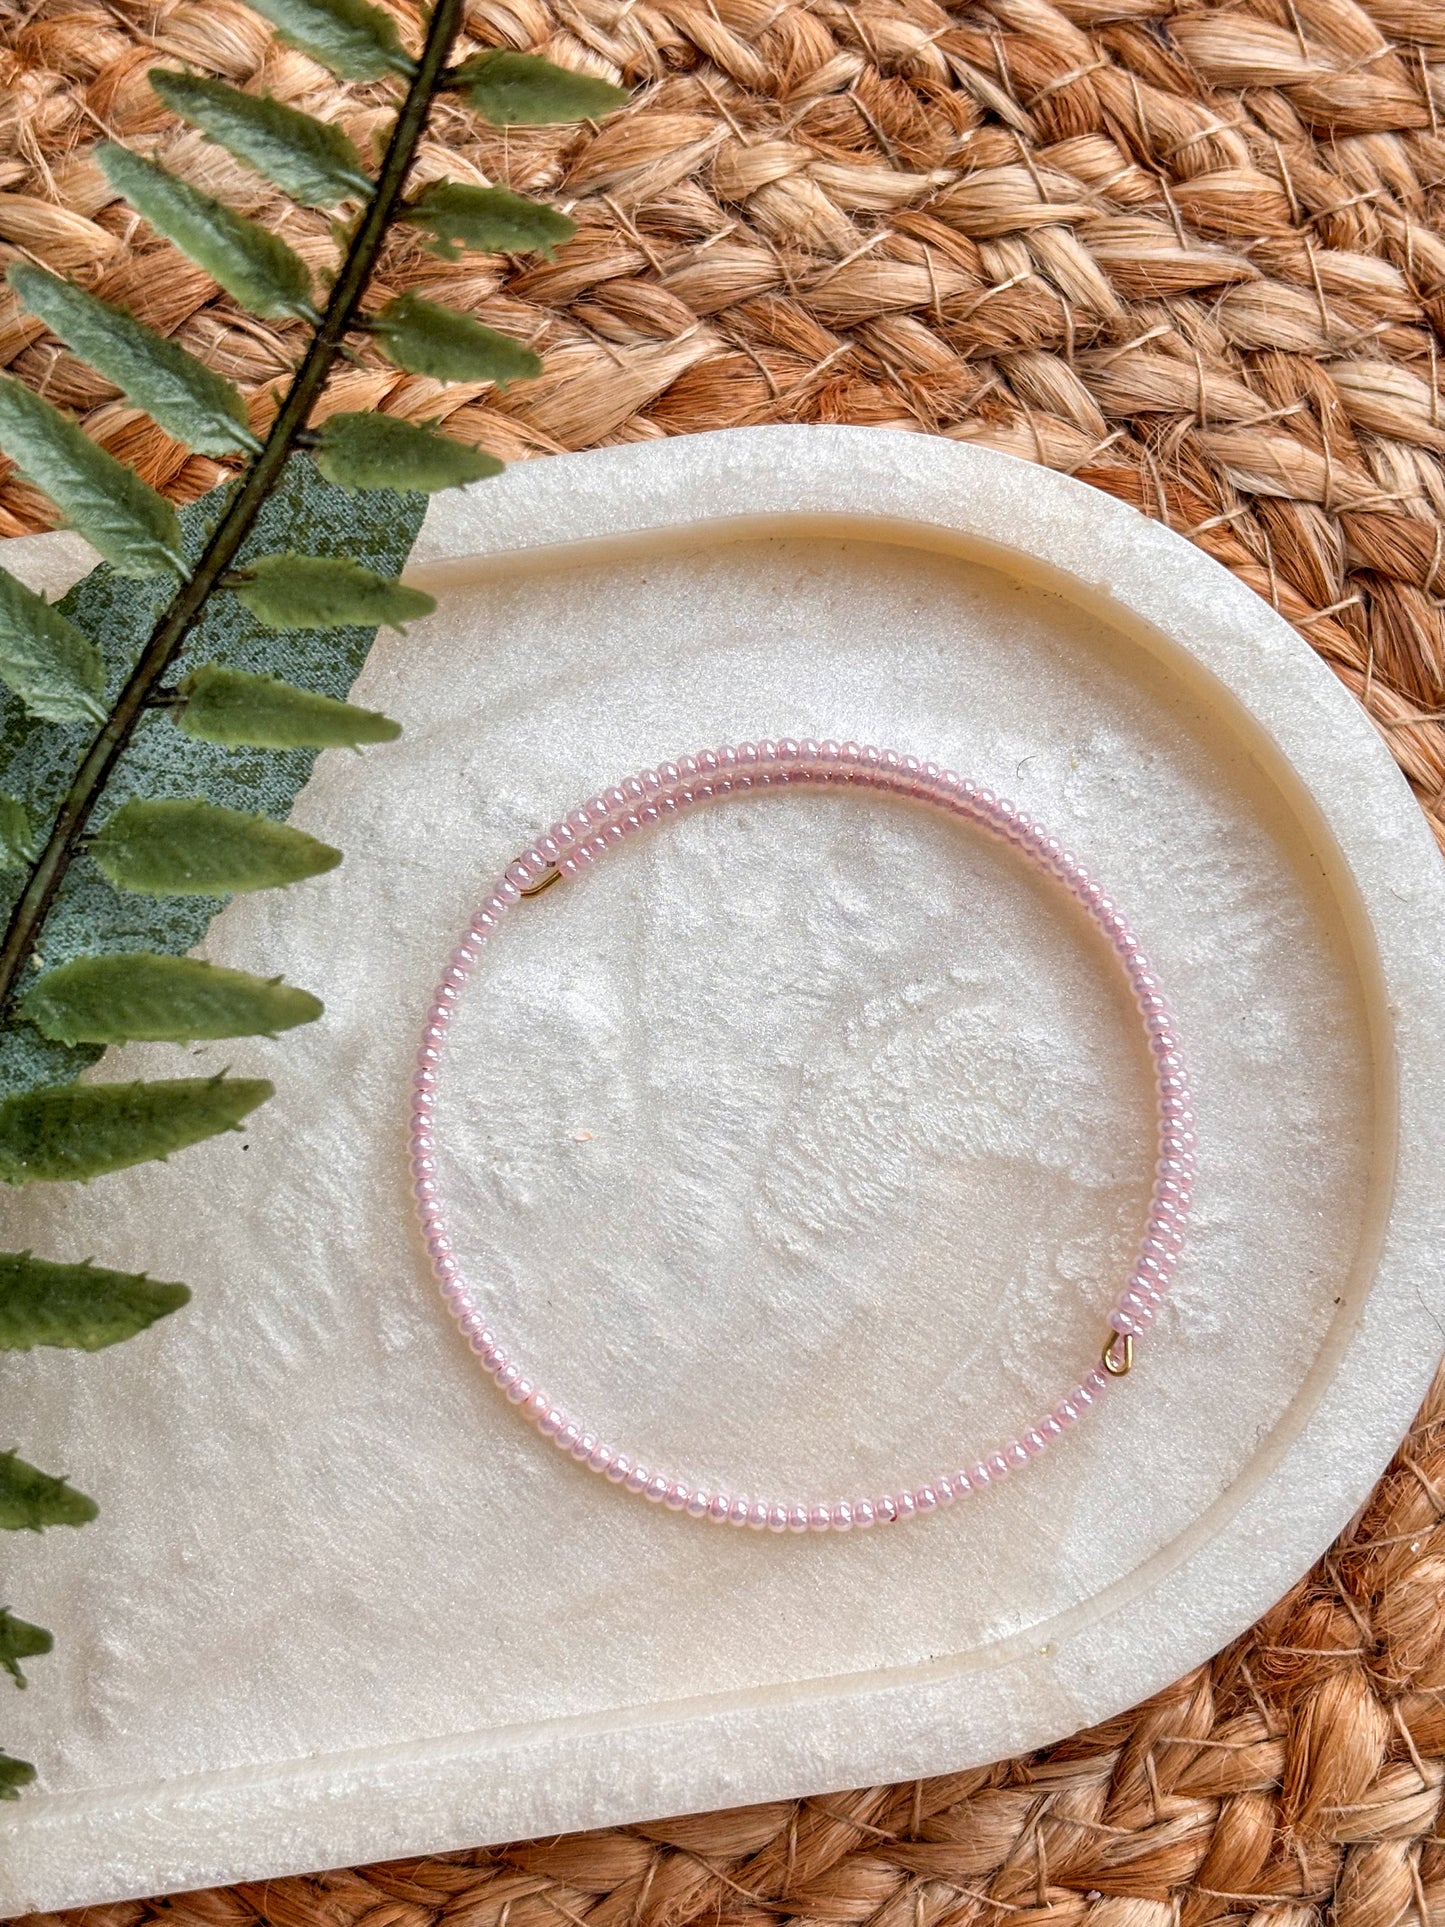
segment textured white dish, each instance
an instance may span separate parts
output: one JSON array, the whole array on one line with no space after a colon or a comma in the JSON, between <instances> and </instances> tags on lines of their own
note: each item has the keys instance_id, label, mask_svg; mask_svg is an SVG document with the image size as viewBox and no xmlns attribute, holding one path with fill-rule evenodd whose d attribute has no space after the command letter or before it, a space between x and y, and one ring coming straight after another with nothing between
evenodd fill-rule
<instances>
[{"instance_id":1,"label":"textured white dish","mask_svg":"<svg viewBox=\"0 0 1445 1927\"><path fill-rule=\"evenodd\" d=\"M188 1312L95 1359L37 1354L5 1365L10 1432L101 1499L99 1524L25 1545L12 1602L62 1635L24 1700L7 1699L6 1745L44 1764L43 1785L0 1818L0 1909L51 1908L946 1770L1041 1744L1149 1694L1241 1630L1301 1572L1362 1499L1416 1405L1439 1346L1445 1125L1442 866L1401 777L1348 696L1283 621L1185 541L1071 480L965 446L868 430L775 428L538 461L433 507L410 574L441 597L434 619L377 645L356 694L408 726L391 749L322 759L294 820L348 849L343 869L285 894L238 901L215 924L205 953L320 990L328 1017L289 1039L197 1051L195 1062L274 1071L280 1091L249 1133L91 1186L9 1201L5 1238L145 1266L199 1287ZM426 991L483 883L559 811L629 770L710 742L794 733L879 740L991 780L1057 829L1115 889L1168 978L1200 1091L1198 1224L1172 1309L1107 1409L1022 1477L931 1520L850 1538L780 1538L714 1529L647 1507L565 1463L495 1397L432 1294L407 1213L402 1097ZM449 1116L460 1217L489 1261L499 1319L559 1397L665 1463L744 1488L864 1491L991 1441L1090 1360L1147 1181L1149 1106L1135 1030L1106 961L1051 890L970 833L880 799L798 795L724 805L634 843L588 879L528 904L493 948L454 1047L469 1068ZM40 542L5 558L53 581L75 545ZM175 1053L129 1049L102 1072L175 1070Z\"/></svg>"}]
</instances>

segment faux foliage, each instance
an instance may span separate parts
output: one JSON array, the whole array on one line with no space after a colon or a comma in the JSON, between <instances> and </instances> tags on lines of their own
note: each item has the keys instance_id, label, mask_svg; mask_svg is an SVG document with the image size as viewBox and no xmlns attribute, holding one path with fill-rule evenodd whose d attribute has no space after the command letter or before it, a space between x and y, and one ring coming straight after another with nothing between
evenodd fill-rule
<instances>
[{"instance_id":1,"label":"faux foliage","mask_svg":"<svg viewBox=\"0 0 1445 1927\"><path fill-rule=\"evenodd\" d=\"M429 425L415 425L394 417L357 413L338 413L329 417L317 437L316 462L322 474L335 484L357 490L404 489L430 493L494 476L504 465L484 451L452 440Z\"/></svg>"},{"instance_id":2,"label":"faux foliage","mask_svg":"<svg viewBox=\"0 0 1445 1927\"><path fill-rule=\"evenodd\" d=\"M372 187L359 155L342 129L318 120L269 97L249 95L225 83L200 76L155 69L149 76L152 86L167 107L300 204L328 211L347 201L364 200Z\"/></svg>"},{"instance_id":3,"label":"faux foliage","mask_svg":"<svg viewBox=\"0 0 1445 1927\"><path fill-rule=\"evenodd\" d=\"M88 721L98 724L105 720L103 663L99 650L86 634L13 577L0 570L0 679L36 718L53 722Z\"/></svg>"},{"instance_id":4,"label":"faux foliage","mask_svg":"<svg viewBox=\"0 0 1445 1927\"><path fill-rule=\"evenodd\" d=\"M134 1040L180 1043L279 1034L323 1016L311 991L185 956L229 894L323 877L342 853L282 821L320 749L385 743L399 732L394 721L344 700L378 626L424 619L433 599L397 580L430 492L483 481L502 464L426 423L318 410L337 360L377 352L409 375L499 385L536 378L542 366L532 347L410 291L371 309L367 300L387 236L400 224L421 232L434 252L551 253L575 232L568 216L498 185L433 181L408 194L413 164L436 97L448 91L498 126L595 119L624 98L611 84L516 52L485 48L452 65L464 0L435 0L419 51L406 49L390 14L364 0L250 0L281 37L341 77L394 83L396 118L374 169L339 127L211 77L157 68L149 78L161 103L295 202L333 215L335 272L314 272L282 238L143 155L106 140L93 153L110 189L253 315L305 324L297 364L264 438L253 429L236 385L133 316L51 271L22 261L8 273L13 290L55 336L186 448L238 464L232 481L180 513L51 404L12 378L0 378L0 449L98 551L103 563L54 606L0 570L0 1183L88 1181L247 1126L273 1089L268 1080L225 1073L134 1082L81 1080L104 1046ZM0 1351L95 1350L132 1338L188 1301L189 1289L73 1255L0 1254ZM97 1509L82 1491L10 1450L0 1451L0 1530L83 1525ZM0 1608L0 1667L23 1686L22 1663L50 1651L50 1633ZM0 1798L13 1798L36 1776L30 1764L0 1752Z\"/></svg>"},{"instance_id":5,"label":"faux foliage","mask_svg":"<svg viewBox=\"0 0 1445 1927\"><path fill-rule=\"evenodd\" d=\"M272 1035L318 1019L325 1008L310 992L197 959L141 952L77 958L43 974L21 1001L17 1012L46 1036L63 1043L117 1044L128 1041L190 1042L259 1034ZM0 1325L4 1317L3 1290L0 1286Z\"/></svg>"},{"instance_id":6,"label":"faux foliage","mask_svg":"<svg viewBox=\"0 0 1445 1927\"><path fill-rule=\"evenodd\" d=\"M48 329L149 415L167 433L198 452L218 457L258 451L260 443L250 430L243 398L233 382L209 369L183 349L82 288L36 265L16 262L8 271L9 283L28 308L45 322Z\"/></svg>"},{"instance_id":7,"label":"faux foliage","mask_svg":"<svg viewBox=\"0 0 1445 1927\"><path fill-rule=\"evenodd\" d=\"M341 852L300 830L259 815L225 809L210 803L179 800L128 801L110 818L91 844L91 856L104 876L116 889L150 894L218 896L284 886L332 869L341 861Z\"/></svg>"},{"instance_id":8,"label":"faux foliage","mask_svg":"<svg viewBox=\"0 0 1445 1927\"><path fill-rule=\"evenodd\" d=\"M494 382L501 388L514 381L534 379L541 371L541 361L530 349L485 325L413 293L405 293L386 304L369 326L385 355L405 372L432 377L441 381Z\"/></svg>"},{"instance_id":9,"label":"faux foliage","mask_svg":"<svg viewBox=\"0 0 1445 1927\"><path fill-rule=\"evenodd\" d=\"M47 495L61 512L120 573L138 577L183 573L179 523L174 509L127 467L98 447L67 417L12 377L0 378L0 447L24 475Z\"/></svg>"},{"instance_id":10,"label":"faux foliage","mask_svg":"<svg viewBox=\"0 0 1445 1927\"><path fill-rule=\"evenodd\" d=\"M19 1663L23 1659L45 1654L53 1649L53 1637L48 1631L16 1617L6 1609L0 1607L0 1664L18 1687L24 1688L28 1683Z\"/></svg>"},{"instance_id":11,"label":"faux foliage","mask_svg":"<svg viewBox=\"0 0 1445 1927\"><path fill-rule=\"evenodd\" d=\"M275 679L209 662L191 673L177 686L174 722L185 736L216 744L277 749L345 747L395 740L401 727L387 716Z\"/></svg>"},{"instance_id":12,"label":"faux foliage","mask_svg":"<svg viewBox=\"0 0 1445 1927\"><path fill-rule=\"evenodd\" d=\"M196 262L242 307L263 319L316 318L310 269L289 245L260 224L238 214L217 198L203 193L156 164L115 143L102 142L93 156L112 187L160 234Z\"/></svg>"},{"instance_id":13,"label":"faux foliage","mask_svg":"<svg viewBox=\"0 0 1445 1927\"><path fill-rule=\"evenodd\" d=\"M14 1450L0 1451L0 1529L41 1531L53 1526L80 1526L93 1520L98 1514L96 1503L61 1477L46 1473L20 1458Z\"/></svg>"},{"instance_id":14,"label":"faux foliage","mask_svg":"<svg viewBox=\"0 0 1445 1927\"><path fill-rule=\"evenodd\" d=\"M84 1263L62 1264L36 1258L29 1252L0 1256L0 1350L29 1350L38 1345L95 1351L129 1338L187 1302L191 1294L186 1285L156 1281L142 1274L129 1274Z\"/></svg>"}]
</instances>

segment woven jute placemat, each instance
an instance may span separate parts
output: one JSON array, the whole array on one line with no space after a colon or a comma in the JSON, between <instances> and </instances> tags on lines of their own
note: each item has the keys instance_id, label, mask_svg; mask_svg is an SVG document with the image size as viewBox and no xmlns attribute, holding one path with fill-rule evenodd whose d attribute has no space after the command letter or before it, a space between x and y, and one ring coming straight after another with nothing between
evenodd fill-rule
<instances>
[{"instance_id":1,"label":"woven jute placemat","mask_svg":"<svg viewBox=\"0 0 1445 1927\"><path fill-rule=\"evenodd\" d=\"M544 351L545 376L504 396L358 366L336 381L331 404L434 418L507 458L756 422L819 421L890 425L982 443L1073 473L1185 533L1283 611L1365 705L1445 836L1445 470L1436 331L1445 323L1445 0L991 0L953 10L920 0L472 0L477 39L533 51L633 84L636 103L602 129L485 131L460 110L438 113L423 169L562 198L581 230L552 263L440 262L405 244L390 256L387 283L432 291ZM221 1927L690 1927L760 1927L779 1918L857 1927L1200 1927L1229 1916L1271 1927L1441 1927L1445 1922L1445 1380L1370 1503L1312 1575L1232 1649L1153 1701L1041 1755L937 1780L86 1912L87 1927L133 1927L158 1915ZM146 146L325 261L327 231L166 119L144 81L158 59L264 88L369 138L384 116L375 90L340 87L233 0L0 0L0 248L79 276L237 377L265 421L294 348L286 330L245 317L114 201L86 154L103 132ZM220 478L126 406L7 301L0 305L0 361L78 412L104 445L179 498ZM0 479L0 534L45 526L45 504L13 476Z\"/></svg>"}]
</instances>

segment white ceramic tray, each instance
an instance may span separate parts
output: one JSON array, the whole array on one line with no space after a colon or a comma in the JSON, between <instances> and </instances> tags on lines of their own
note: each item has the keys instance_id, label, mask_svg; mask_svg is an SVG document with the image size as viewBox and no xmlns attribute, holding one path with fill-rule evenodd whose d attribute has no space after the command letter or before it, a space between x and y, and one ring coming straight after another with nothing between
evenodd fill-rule
<instances>
[{"instance_id":1,"label":"white ceramic tray","mask_svg":"<svg viewBox=\"0 0 1445 1927\"><path fill-rule=\"evenodd\" d=\"M287 1039L198 1050L190 1062L275 1072L280 1092L248 1133L94 1185L7 1200L5 1237L191 1280L194 1305L123 1348L8 1360L6 1434L98 1495L100 1522L16 1547L9 1601L60 1634L27 1695L5 1697L4 1743L44 1764L43 1784L0 1817L0 1909L51 1908L955 1769L1045 1742L1138 1700L1223 1644L1283 1591L1361 1502L1424 1389L1440 1339L1445 1119L1441 863L1389 755L1343 690L1283 621L1187 542L1072 480L962 445L875 431L775 427L536 462L433 507L411 573L441 598L433 620L378 644L356 693L407 724L395 747L321 759L295 820L348 849L344 867L295 891L237 901L215 924L207 954L322 991L327 1019ZM642 1505L560 1460L495 1399L431 1293L406 1212L401 1100L425 992L483 882L558 812L629 770L706 743L771 734L867 738L963 767L1009 791L1086 855L1133 914L1179 1005L1200 1087L1199 1224L1170 1314L1105 1412L1024 1476L929 1522L822 1541L719 1531ZM495 946L458 1038L464 1070L449 1118L468 1245L486 1252L498 1314L562 1396L662 1462L755 1489L855 1491L940 1465L1018 1422L1092 1356L1147 1178L1149 1107L1130 1016L1099 953L1051 894L969 833L876 798L800 795L728 804L635 843L583 883L539 898ZM75 564L73 541L42 539L5 559L51 581ZM131 1049L107 1068L176 1074L177 1052Z\"/></svg>"}]
</instances>

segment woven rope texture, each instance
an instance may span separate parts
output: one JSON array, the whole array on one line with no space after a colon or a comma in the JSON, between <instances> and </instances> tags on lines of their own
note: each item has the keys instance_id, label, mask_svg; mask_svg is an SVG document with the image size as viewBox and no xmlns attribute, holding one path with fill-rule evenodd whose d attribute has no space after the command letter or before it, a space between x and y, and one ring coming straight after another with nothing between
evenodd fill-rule
<instances>
[{"instance_id":1,"label":"woven rope texture","mask_svg":"<svg viewBox=\"0 0 1445 1927\"><path fill-rule=\"evenodd\" d=\"M441 262L405 241L387 259L386 291L418 286L532 342L548 359L542 379L508 392L434 385L368 361L336 379L327 405L436 418L506 458L753 422L839 421L907 428L983 443L1076 474L1190 536L1293 620L1367 707L1445 837L1445 446L1435 334L1444 321L1445 5L1438 0L1057 0L991 0L957 11L911 0L471 0L474 35L627 81L636 101L602 129L486 131L459 109L438 112L421 171L541 193L567 204L581 227L553 263ZM136 1927L158 1916L206 1927L752 1927L785 1918L831 1927L1198 1927L1227 1918L1273 1927L1445 1927L1445 1380L1370 1507L1316 1572L1238 1646L1144 1707L1034 1759L925 1783L89 1912L86 1927ZM274 224L318 267L332 254L324 221L288 206L163 114L144 80L149 65L195 66L337 119L364 145L386 118L377 90L339 86L233 0L0 0L0 257L34 257L132 308L241 381L264 425L297 346L288 329L248 319L112 199L87 150L111 133ZM76 411L104 444L179 499L212 486L221 470L168 441L0 296L0 362ZM45 526L46 505L13 475L0 476L0 535Z\"/></svg>"}]
</instances>

